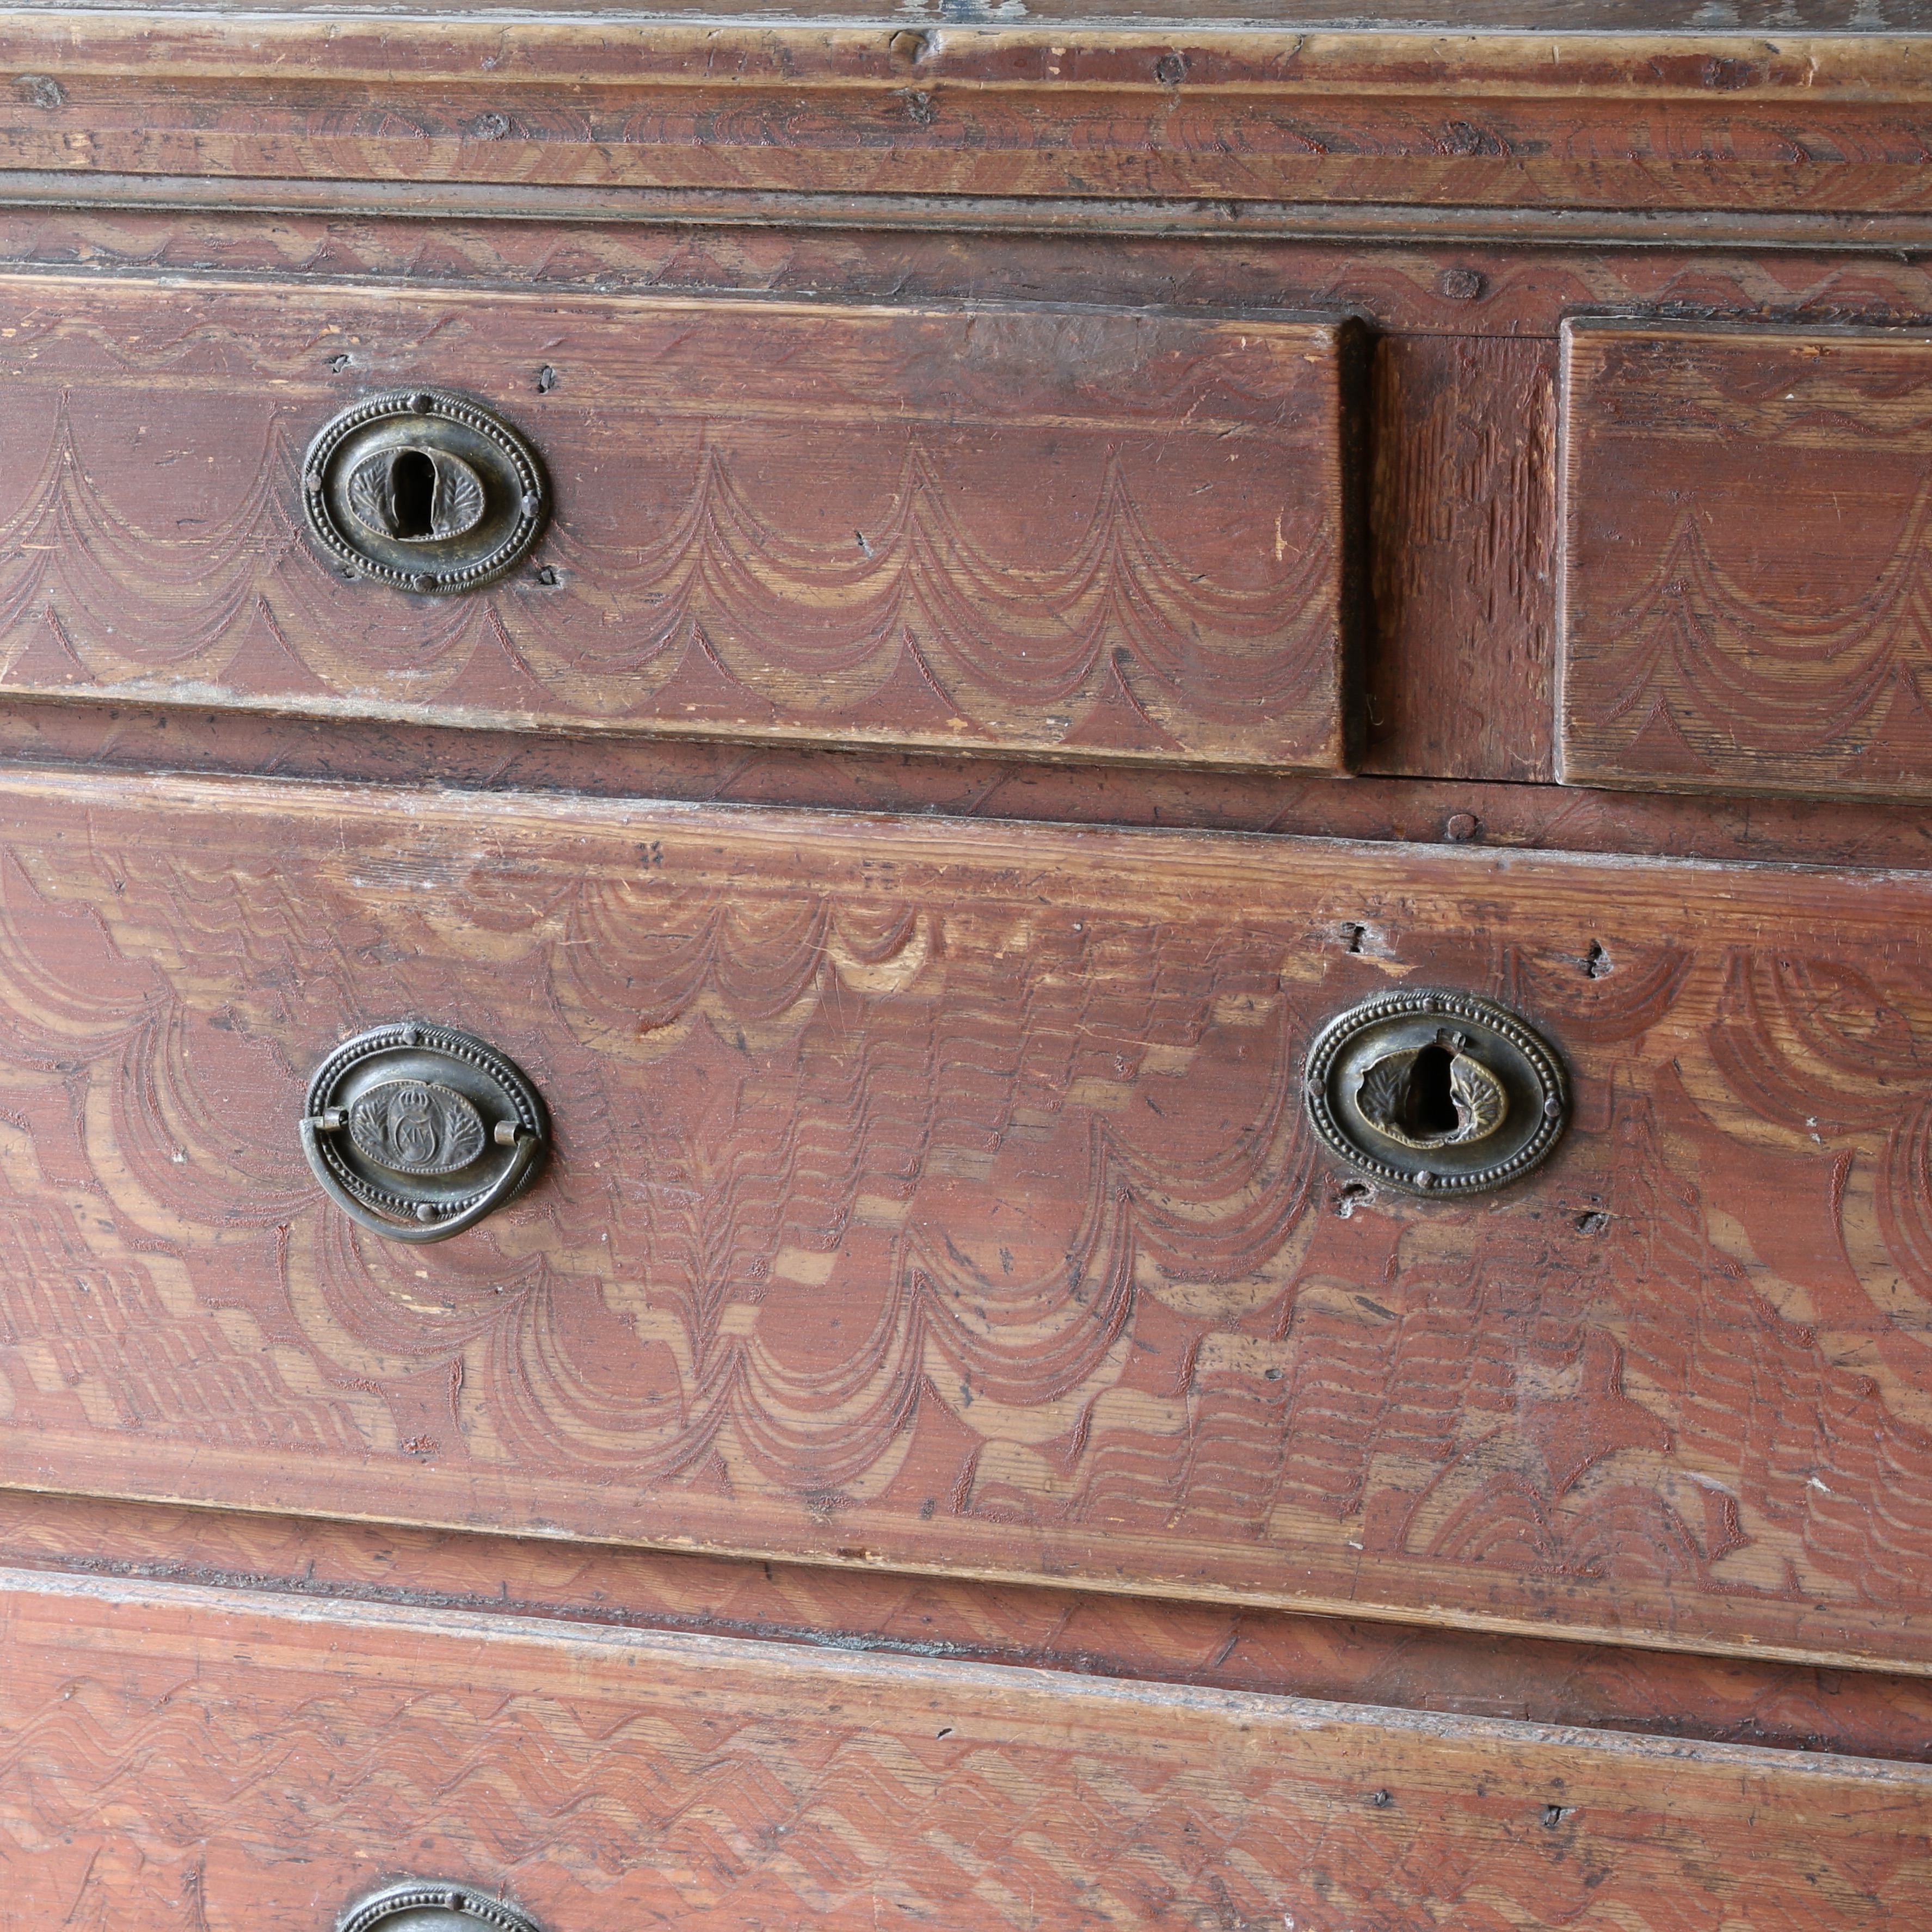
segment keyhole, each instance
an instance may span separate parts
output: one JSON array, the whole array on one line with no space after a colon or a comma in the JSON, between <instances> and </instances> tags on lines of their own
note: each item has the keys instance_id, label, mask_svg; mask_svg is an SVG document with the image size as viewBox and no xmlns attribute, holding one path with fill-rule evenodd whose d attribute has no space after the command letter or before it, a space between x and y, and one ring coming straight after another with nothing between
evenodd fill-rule
<instances>
[{"instance_id":1,"label":"keyhole","mask_svg":"<svg viewBox=\"0 0 1932 1932\"><path fill-rule=\"evenodd\" d=\"M1439 1044L1430 1044L1418 1051L1412 1063L1402 1108L1404 1130L1418 1140L1456 1132L1460 1124L1450 1082L1453 1053Z\"/></svg>"},{"instance_id":2,"label":"keyhole","mask_svg":"<svg viewBox=\"0 0 1932 1932\"><path fill-rule=\"evenodd\" d=\"M436 469L430 456L422 450L410 449L399 453L392 464L389 478L393 535L404 540L419 539L432 535Z\"/></svg>"}]
</instances>

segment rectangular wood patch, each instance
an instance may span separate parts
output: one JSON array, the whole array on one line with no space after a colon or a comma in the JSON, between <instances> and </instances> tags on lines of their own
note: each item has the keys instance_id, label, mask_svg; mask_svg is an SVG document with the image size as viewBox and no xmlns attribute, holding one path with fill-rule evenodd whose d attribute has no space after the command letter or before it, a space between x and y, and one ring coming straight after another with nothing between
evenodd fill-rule
<instances>
[{"instance_id":1,"label":"rectangular wood patch","mask_svg":"<svg viewBox=\"0 0 1932 1932\"><path fill-rule=\"evenodd\" d=\"M1910 875L367 789L10 772L0 787L0 1475L8 1484L906 1568L1781 1655L1931 1665L1932 1407L1927 1399L1932 1148L1932 878ZM1576 1118L1547 1167L1510 1190L1462 1201L1390 1194L1324 1153L1305 1118L1303 1060L1318 1027L1367 994L1407 984L1486 993L1526 1016L1568 1060ZM306 1076L340 1040L410 1017L460 1024L514 1057L548 1096L556 1154L523 1201L442 1246L409 1249L359 1230L320 1194L298 1147Z\"/></svg>"},{"instance_id":2,"label":"rectangular wood patch","mask_svg":"<svg viewBox=\"0 0 1932 1932\"><path fill-rule=\"evenodd\" d=\"M952 1663L886 1659L460 1612L266 1599L236 1592L0 1571L0 1829L13 1923L143 1932L312 1932L380 1884L413 1875L511 1900L559 1932L806 1926L860 1932L886 1924L1072 1932L1077 1928L1436 1927L1486 1932L1648 1932L1688 1926L1846 1928L1911 1924L1928 1886L1932 1774L1925 1767Z\"/></svg>"},{"instance_id":3,"label":"rectangular wood patch","mask_svg":"<svg viewBox=\"0 0 1932 1932\"><path fill-rule=\"evenodd\" d=\"M9 464L0 489L0 690L428 722L977 750L1335 772L1346 764L1345 323L1024 304L958 308L33 274L0 286L0 381L6 384ZM556 506L547 536L514 575L484 592L423 597L362 577L316 548L302 508L304 449L339 411L418 385L456 392L496 408L538 451Z\"/></svg>"},{"instance_id":4,"label":"rectangular wood patch","mask_svg":"<svg viewBox=\"0 0 1932 1932\"><path fill-rule=\"evenodd\" d=\"M1562 416L1564 544L1561 644L1562 777L1570 784L1718 793L1768 792L1833 797L1932 800L1932 574L1927 525L1932 512L1932 337L1924 333L1577 321L1566 327Z\"/></svg>"}]
</instances>

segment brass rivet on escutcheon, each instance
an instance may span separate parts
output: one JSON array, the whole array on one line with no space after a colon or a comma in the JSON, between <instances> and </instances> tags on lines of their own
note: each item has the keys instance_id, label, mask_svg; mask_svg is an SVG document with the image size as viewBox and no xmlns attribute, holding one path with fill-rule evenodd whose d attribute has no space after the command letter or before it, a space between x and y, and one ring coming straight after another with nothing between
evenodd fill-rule
<instances>
[{"instance_id":1,"label":"brass rivet on escutcheon","mask_svg":"<svg viewBox=\"0 0 1932 1932\"><path fill-rule=\"evenodd\" d=\"M1570 1096L1567 1072L1556 1051L1525 1019L1494 1001L1473 994L1408 989L1376 994L1330 1019L1311 1045L1304 1075L1309 1119L1325 1145L1352 1166L1386 1186L1435 1198L1468 1195L1502 1187L1528 1174L1550 1156L1569 1124Z\"/></svg>"}]
</instances>

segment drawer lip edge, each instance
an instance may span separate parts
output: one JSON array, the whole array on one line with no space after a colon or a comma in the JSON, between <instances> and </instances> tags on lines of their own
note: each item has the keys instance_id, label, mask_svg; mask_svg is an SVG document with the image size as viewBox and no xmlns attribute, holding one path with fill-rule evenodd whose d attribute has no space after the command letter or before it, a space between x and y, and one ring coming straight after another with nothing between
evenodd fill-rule
<instances>
[{"instance_id":1,"label":"drawer lip edge","mask_svg":"<svg viewBox=\"0 0 1932 1932\"><path fill-rule=\"evenodd\" d=\"M1032 1666L759 1642L756 1639L620 1627L518 1614L284 1596L242 1588L0 1568L0 1617L9 1597L76 1600L110 1610L175 1611L203 1617L242 1617L338 1628L370 1624L475 1644L502 1642L653 1658L670 1666L779 1665L793 1678L818 1676L835 1684L873 1681L954 1695L1034 1694L1100 1708L1168 1708L1292 1732L1356 1728L1463 1742L1576 1749L1660 1763L1688 1762L1932 1790L1932 1764L1487 1717L1037 1669Z\"/></svg>"}]
</instances>

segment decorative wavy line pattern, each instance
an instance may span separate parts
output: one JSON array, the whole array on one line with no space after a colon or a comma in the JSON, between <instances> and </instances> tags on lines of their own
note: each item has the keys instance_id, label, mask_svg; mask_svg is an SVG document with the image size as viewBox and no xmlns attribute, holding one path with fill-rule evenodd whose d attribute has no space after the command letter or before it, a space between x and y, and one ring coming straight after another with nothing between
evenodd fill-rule
<instances>
[{"instance_id":1,"label":"decorative wavy line pattern","mask_svg":"<svg viewBox=\"0 0 1932 1932\"><path fill-rule=\"evenodd\" d=\"M0 1851L8 1857L12 1922L187 1932L296 1932L398 1870L458 1876L579 1932L646 1925L868 1928L884 1921L1004 1929L1447 1924L1483 1932L1598 1926L1661 1932L1704 1926L1905 1922L1922 1892L1932 1783L1922 1768L1679 1744L1660 1745L1437 1718L1423 1726L1346 1706L1102 1683L1079 1689L1022 1672L854 1663L831 1668L772 1646L519 1634L502 1618L344 1613L306 1622L226 1594L145 1588L116 1604L32 1590L4 1596L11 1667L0 1688Z\"/></svg>"},{"instance_id":2,"label":"decorative wavy line pattern","mask_svg":"<svg viewBox=\"0 0 1932 1932\"><path fill-rule=\"evenodd\" d=\"M1334 331L1307 324L1224 325L1076 311L955 315L731 304L584 304L568 337L578 355L554 400L479 382L484 370L555 357L556 304L456 296L377 305L364 293L267 298L244 288L186 304L115 285L9 294L10 484L0 489L0 682L17 690L135 687L161 698L433 718L1073 750L1332 769L1340 756L1340 434ZM297 502L301 447L355 389L320 382L327 328L343 302L369 333L351 332L373 376L484 388L538 438L556 482L560 510L534 573L476 600L424 602L340 578L308 550Z\"/></svg>"},{"instance_id":3,"label":"decorative wavy line pattern","mask_svg":"<svg viewBox=\"0 0 1932 1932\"><path fill-rule=\"evenodd\" d=\"M1576 332L1570 350L1569 554L1565 582L1565 775L1583 782L1932 796L1932 359L1921 346L1883 339L1677 334L1612 328Z\"/></svg>"},{"instance_id":4,"label":"decorative wavy line pattern","mask_svg":"<svg viewBox=\"0 0 1932 1932\"><path fill-rule=\"evenodd\" d=\"M1244 1588L1298 1600L1456 1603L1530 1617L1559 1588L1564 1622L1712 1637L1742 1614L1760 1642L1911 1649L1932 1535L1932 1409L1924 1391L1932 1005L1908 889L1798 923L1789 884L1741 872L1714 910L1705 873L1546 862L1465 902L1442 860L1357 854L1346 876L1300 848L1162 845L1124 836L818 825L776 844L730 816L344 806L325 793L13 782L0 875L0 1174L18 1210L0 1221L1 1451L68 1482L284 1508L569 1528L584 1534ZM1514 992L1564 1043L1579 1084L1579 1124L1545 1178L1467 1214L1350 1192L1319 1169L1302 1120L1298 1069L1311 1028L1393 970ZM457 1015L537 1075L560 1127L556 1169L527 1202L430 1255L363 1236L313 1193L292 1132L306 1067L344 1034L408 1012ZM1430 905L1367 953L1334 938L1367 894ZM1571 934L1537 948L1499 932Z\"/></svg>"}]
</instances>

